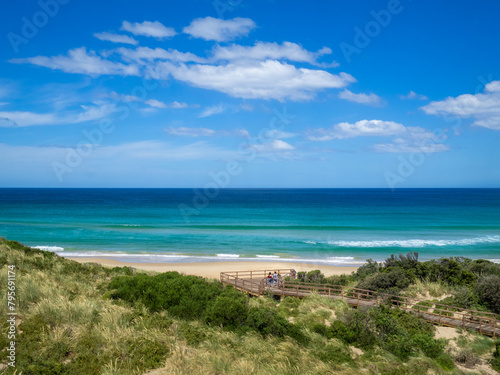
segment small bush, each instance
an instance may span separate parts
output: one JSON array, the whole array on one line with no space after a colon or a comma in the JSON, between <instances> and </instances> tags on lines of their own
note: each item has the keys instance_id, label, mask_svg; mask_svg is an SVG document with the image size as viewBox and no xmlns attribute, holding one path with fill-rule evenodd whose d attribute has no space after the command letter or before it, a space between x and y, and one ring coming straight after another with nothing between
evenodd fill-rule
<instances>
[{"instance_id":1,"label":"small bush","mask_svg":"<svg viewBox=\"0 0 500 375\"><path fill-rule=\"evenodd\" d=\"M362 282L358 284L358 288L379 291L390 292L395 289L397 290L401 290L408 287L410 285L411 281L400 268L394 268L389 270L375 274L367 278Z\"/></svg>"},{"instance_id":2,"label":"small bush","mask_svg":"<svg viewBox=\"0 0 500 375\"><path fill-rule=\"evenodd\" d=\"M479 297L481 302L485 303L492 311L496 313L500 313L500 276L494 275L490 276L483 277L476 283L475 291Z\"/></svg>"},{"instance_id":3,"label":"small bush","mask_svg":"<svg viewBox=\"0 0 500 375\"><path fill-rule=\"evenodd\" d=\"M215 326L222 326L233 330L242 326L246 322L248 315L248 302L246 296L239 292L229 285L208 307L205 316L205 322Z\"/></svg>"},{"instance_id":4,"label":"small bush","mask_svg":"<svg viewBox=\"0 0 500 375\"><path fill-rule=\"evenodd\" d=\"M480 363L480 359L473 353L470 350L466 349L461 349L454 357L455 361L456 361L461 364L468 368L473 368L476 364Z\"/></svg>"},{"instance_id":5,"label":"small bush","mask_svg":"<svg viewBox=\"0 0 500 375\"><path fill-rule=\"evenodd\" d=\"M182 323L180 327L180 331L182 336L186 341L188 345L194 346L198 346L199 344L207 339L207 334L200 327L196 327L186 323Z\"/></svg>"},{"instance_id":6,"label":"small bush","mask_svg":"<svg viewBox=\"0 0 500 375\"><path fill-rule=\"evenodd\" d=\"M331 364L341 364L345 363L354 364L354 362L350 355L350 353L345 349L341 347L332 345L333 344L328 344L324 346L319 350L313 352L316 357L322 361Z\"/></svg>"},{"instance_id":7,"label":"small bush","mask_svg":"<svg viewBox=\"0 0 500 375\"><path fill-rule=\"evenodd\" d=\"M254 329L259 332L264 336L271 335L280 337L284 337L290 324L284 317L280 315L276 309L269 308L263 307L251 307L248 313L247 324L250 328Z\"/></svg>"},{"instance_id":8,"label":"small bush","mask_svg":"<svg viewBox=\"0 0 500 375\"><path fill-rule=\"evenodd\" d=\"M108 286L111 291L112 289L111 298L116 299L121 299L131 303L142 303L149 309L154 312L165 310L175 316L190 319L203 318L208 307L212 300L222 292L222 287L220 283L216 282L209 282L203 279L192 276L183 276L176 272L168 272L154 276L150 276L142 274L138 274L133 276L118 276L113 278Z\"/></svg>"}]
</instances>

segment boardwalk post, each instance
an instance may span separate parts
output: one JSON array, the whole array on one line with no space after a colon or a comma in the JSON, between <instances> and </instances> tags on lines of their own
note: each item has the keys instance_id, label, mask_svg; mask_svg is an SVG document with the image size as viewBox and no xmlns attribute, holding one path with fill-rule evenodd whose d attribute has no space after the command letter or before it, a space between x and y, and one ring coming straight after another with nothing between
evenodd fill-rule
<instances>
[{"instance_id":1,"label":"boardwalk post","mask_svg":"<svg viewBox=\"0 0 500 375\"><path fill-rule=\"evenodd\" d=\"M481 335L482 333L482 319L480 316L479 321L479 331Z\"/></svg>"},{"instance_id":2,"label":"boardwalk post","mask_svg":"<svg viewBox=\"0 0 500 375\"><path fill-rule=\"evenodd\" d=\"M463 318L462 329L465 330L465 314L463 314Z\"/></svg>"}]
</instances>

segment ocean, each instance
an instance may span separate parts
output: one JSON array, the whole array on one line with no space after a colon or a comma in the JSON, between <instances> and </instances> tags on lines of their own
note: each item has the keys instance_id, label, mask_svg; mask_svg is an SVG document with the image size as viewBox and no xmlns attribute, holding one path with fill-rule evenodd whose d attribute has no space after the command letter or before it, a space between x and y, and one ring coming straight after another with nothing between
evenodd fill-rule
<instances>
[{"instance_id":1,"label":"ocean","mask_svg":"<svg viewBox=\"0 0 500 375\"><path fill-rule=\"evenodd\" d=\"M0 189L0 236L62 255L76 257L111 257L118 260L134 262L189 262L229 260L295 261L337 265L360 265L370 258L381 262L391 254L418 252L421 260L453 256L487 259L500 263L500 189L335 189L225 189L208 191L189 189L20 189Z\"/></svg>"}]
</instances>

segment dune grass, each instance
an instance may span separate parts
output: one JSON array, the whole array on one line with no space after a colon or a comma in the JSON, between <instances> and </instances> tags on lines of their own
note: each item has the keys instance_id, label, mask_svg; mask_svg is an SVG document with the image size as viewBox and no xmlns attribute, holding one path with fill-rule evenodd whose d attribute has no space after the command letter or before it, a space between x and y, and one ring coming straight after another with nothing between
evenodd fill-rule
<instances>
[{"instance_id":1,"label":"dune grass","mask_svg":"<svg viewBox=\"0 0 500 375\"><path fill-rule=\"evenodd\" d=\"M209 282L207 287L221 306L206 300L211 309L204 319L201 311L188 317L182 315L182 306L191 307L181 298L178 306L170 311L171 305L162 305L165 301L159 298L154 308L148 307L148 299L118 299L112 285L122 285L115 280L131 281L138 271L127 268L107 268L92 264L84 265L57 256L51 253L25 247L15 242L0 239L0 285L7 285L7 265L16 264L16 278L18 310L18 331L15 369L6 366L0 373L47 374L195 374L354 374L462 374L444 348L446 342L430 339L432 327L407 314L394 315L390 310L356 311L341 301L336 301L314 294L302 300L287 297L280 302L267 297L240 299L230 290L222 293L222 287ZM476 336L458 342L458 347L485 361L493 358L494 342L489 338ZM213 320L225 322L219 314L233 311L223 309L232 298L238 300L249 316L243 328L213 324ZM205 296L203 282L189 277L187 284L177 283L179 290L189 287L191 291ZM411 342L407 352L396 351L399 340ZM0 341L1 349L7 346L6 335L2 334ZM6 350L1 350L0 362L6 364ZM3 317L8 312L3 302L0 307ZM6 333L7 325L3 318L1 331ZM367 342L365 336L372 334L372 341ZM148 277L140 277L142 281L149 283ZM180 281L182 276L170 275Z\"/></svg>"}]
</instances>

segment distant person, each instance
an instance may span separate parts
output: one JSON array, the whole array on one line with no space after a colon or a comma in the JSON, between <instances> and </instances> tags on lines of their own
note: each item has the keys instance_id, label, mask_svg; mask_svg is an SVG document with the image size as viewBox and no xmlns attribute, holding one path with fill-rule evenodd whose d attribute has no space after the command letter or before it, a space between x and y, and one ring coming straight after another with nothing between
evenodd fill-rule
<instances>
[{"instance_id":1,"label":"distant person","mask_svg":"<svg viewBox=\"0 0 500 375\"><path fill-rule=\"evenodd\" d=\"M273 275L273 282L276 286L278 279L278 275L276 271L275 271Z\"/></svg>"},{"instance_id":2,"label":"distant person","mask_svg":"<svg viewBox=\"0 0 500 375\"><path fill-rule=\"evenodd\" d=\"M296 277L296 271L293 269L291 269L290 273L291 275L291 279L295 279Z\"/></svg>"},{"instance_id":3,"label":"distant person","mask_svg":"<svg viewBox=\"0 0 500 375\"><path fill-rule=\"evenodd\" d=\"M269 285L271 285L273 280L273 275L272 277L271 273L270 271L267 277Z\"/></svg>"}]
</instances>

